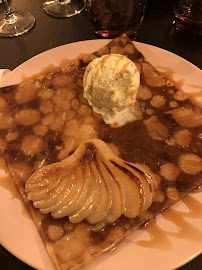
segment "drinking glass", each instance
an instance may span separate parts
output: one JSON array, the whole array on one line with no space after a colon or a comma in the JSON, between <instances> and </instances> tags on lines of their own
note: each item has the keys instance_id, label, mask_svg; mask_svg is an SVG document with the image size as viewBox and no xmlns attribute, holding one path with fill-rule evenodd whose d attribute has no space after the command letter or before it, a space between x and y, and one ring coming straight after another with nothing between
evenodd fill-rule
<instances>
[{"instance_id":1,"label":"drinking glass","mask_svg":"<svg viewBox=\"0 0 202 270\"><path fill-rule=\"evenodd\" d=\"M5 10L5 14L0 15L0 36L3 37L9 37L18 36L23 34L30 30L33 27L35 23L35 18L29 12L19 11L11 11L11 9L9 5L7 0L2 0L2 3Z\"/></svg>"},{"instance_id":2,"label":"drinking glass","mask_svg":"<svg viewBox=\"0 0 202 270\"><path fill-rule=\"evenodd\" d=\"M190 33L202 35L202 0L179 0L177 6L174 10L175 18L174 25L176 29L182 32L190 32Z\"/></svg>"},{"instance_id":3,"label":"drinking glass","mask_svg":"<svg viewBox=\"0 0 202 270\"><path fill-rule=\"evenodd\" d=\"M84 9L85 3L84 5L84 0L51 0L53 1L48 1L44 3L44 9L47 14L54 17L61 17L59 18L70 17L78 14Z\"/></svg>"},{"instance_id":4,"label":"drinking glass","mask_svg":"<svg viewBox=\"0 0 202 270\"><path fill-rule=\"evenodd\" d=\"M93 29L96 36L104 38L114 38L124 33L125 33L131 38L135 38L138 30L144 18L147 0L86 0L86 2L89 18Z\"/></svg>"}]
</instances>

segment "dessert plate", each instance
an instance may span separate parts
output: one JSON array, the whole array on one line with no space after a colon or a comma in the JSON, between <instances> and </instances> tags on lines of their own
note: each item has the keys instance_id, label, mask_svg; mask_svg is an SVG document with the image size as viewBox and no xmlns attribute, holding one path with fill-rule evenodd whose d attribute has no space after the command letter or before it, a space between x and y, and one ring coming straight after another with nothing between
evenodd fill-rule
<instances>
[{"instance_id":1,"label":"dessert plate","mask_svg":"<svg viewBox=\"0 0 202 270\"><path fill-rule=\"evenodd\" d=\"M127 239L114 250L100 257L84 268L87 270L116 269L118 270L125 269L131 270L135 268L139 270L144 270L152 268L158 270L170 270L178 267L192 259L196 256L201 253L202 239L202 227L201 229L202 216L196 208L200 209L202 205L202 192L189 195L189 198L179 202L173 207L169 215L169 209L165 215L158 215L156 222L152 222L147 229L138 231L129 236ZM0 169L0 214L1 218L0 227L0 243L11 253L26 263L37 269L46 270L53 270L54 267L47 253L35 226L31 219L26 213L24 206L19 199L13 196L10 191L5 188L5 172ZM199 92L202 84L202 71L192 64L176 55L162 49L145 44L135 42L135 45L152 65L164 73L171 80L175 82L176 86L181 87L184 91ZM0 87L17 83L24 79L45 69L51 65L59 66L64 59L73 59L81 53L89 53L96 50L110 41L108 40L91 40L64 45L45 52L32 58L19 66L5 77L0 83Z\"/></svg>"}]
</instances>

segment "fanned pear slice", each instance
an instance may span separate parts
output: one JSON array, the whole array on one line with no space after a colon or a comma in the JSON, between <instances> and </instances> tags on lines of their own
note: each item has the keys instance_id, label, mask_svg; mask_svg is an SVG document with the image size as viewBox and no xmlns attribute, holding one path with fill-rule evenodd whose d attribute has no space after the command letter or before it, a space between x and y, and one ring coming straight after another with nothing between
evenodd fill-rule
<instances>
[{"instance_id":1,"label":"fanned pear slice","mask_svg":"<svg viewBox=\"0 0 202 270\"><path fill-rule=\"evenodd\" d=\"M29 200L33 200L33 205L40 210L43 214L50 213L55 218L60 218L68 216L70 222L77 223L85 219L91 224L99 224L114 223L122 214L129 218L133 218L139 215L141 211L146 210L151 204L153 195L155 192L155 179L148 171L144 172L144 168L136 168L136 164L128 163L116 156L104 142L98 139L94 139L82 143L73 154L60 162L42 167L31 176L26 183L26 190Z\"/></svg>"},{"instance_id":2,"label":"fanned pear slice","mask_svg":"<svg viewBox=\"0 0 202 270\"><path fill-rule=\"evenodd\" d=\"M88 217L96 207L100 198L100 188L98 184L98 180L94 178L91 170L90 169L89 164L86 169L87 175L88 178L89 176L91 183L90 189L89 191L89 195L85 202L83 204L80 209L73 213L69 215L69 218L70 222L75 223L77 223Z\"/></svg>"},{"instance_id":3,"label":"fanned pear slice","mask_svg":"<svg viewBox=\"0 0 202 270\"><path fill-rule=\"evenodd\" d=\"M106 164L109 168L111 172L119 183L120 183L121 187L121 188L125 194L125 205L123 213L126 217L131 218L135 218L140 212L142 208L143 200L143 192L141 184L137 178L133 175L125 168L116 163L116 162L108 160ZM124 165L124 161L123 164L121 165Z\"/></svg>"},{"instance_id":4,"label":"fanned pear slice","mask_svg":"<svg viewBox=\"0 0 202 270\"><path fill-rule=\"evenodd\" d=\"M34 186L33 187L29 181L29 186L28 188L26 184L26 191L28 195L28 199L33 201L35 207L38 208L42 209L44 208L48 208L60 201L60 196L64 197L64 194L68 192L71 188L73 184L73 178L71 177L68 182L66 182L62 181L62 176L56 172L58 171L52 170L52 166L48 165L47 170L45 175L50 181L54 183L58 177L59 179L59 184L52 188L50 193L46 190L45 186L43 191L47 191L46 193L41 195L40 197L37 197L37 193L39 195L37 191ZM32 181L34 177L38 178L42 176L41 175L40 171L37 171L36 173L32 175L29 179ZM47 213L51 212L49 211L47 210Z\"/></svg>"},{"instance_id":5,"label":"fanned pear slice","mask_svg":"<svg viewBox=\"0 0 202 270\"><path fill-rule=\"evenodd\" d=\"M112 203L110 211L108 215L105 220L106 223L112 223L119 218L122 213L124 212L125 204L125 200L126 200L124 191L123 190L121 187L121 185L111 173L110 174L109 168L107 168L100 160L99 165L99 166L102 172L103 177L106 179L108 179L108 181L112 190Z\"/></svg>"},{"instance_id":6,"label":"fanned pear slice","mask_svg":"<svg viewBox=\"0 0 202 270\"><path fill-rule=\"evenodd\" d=\"M136 170L138 170L144 174L144 176L147 180L147 181L151 188L152 193L152 197L154 197L156 193L156 191L159 185L160 181L160 177L158 175L151 171L151 169L147 166L143 164L137 163L135 163L135 166ZM134 164L132 163L128 163L126 164L131 165L133 166Z\"/></svg>"},{"instance_id":7,"label":"fanned pear slice","mask_svg":"<svg viewBox=\"0 0 202 270\"><path fill-rule=\"evenodd\" d=\"M107 179L103 177L102 172L100 169L99 171L93 162L91 165L91 166L93 177L98 180L100 188L100 197L99 202L96 206L92 213L87 217L87 221L91 224L96 224L103 221L107 216L110 210L112 203L112 192L113 192Z\"/></svg>"},{"instance_id":8,"label":"fanned pear slice","mask_svg":"<svg viewBox=\"0 0 202 270\"><path fill-rule=\"evenodd\" d=\"M77 200L68 205L64 205L56 214L55 212L55 217L57 214L57 218L58 218L70 215L70 214L75 213L84 206L85 203L90 195L91 195L92 191L92 185L91 178L86 176L84 176L84 181L82 192L81 191L77 199ZM88 173L87 171L86 169L86 173Z\"/></svg>"},{"instance_id":9,"label":"fanned pear slice","mask_svg":"<svg viewBox=\"0 0 202 270\"><path fill-rule=\"evenodd\" d=\"M53 189L50 196L46 198L46 199L35 202L34 205L35 207L40 208L41 212L45 214L48 213L52 212L58 209L59 209L62 204L63 200L64 200L67 198L71 199L73 195L74 196L77 193L78 183L75 184L74 181L76 182L74 178L75 177L73 177L69 179L69 185L61 180L61 184L59 188L56 188L54 191Z\"/></svg>"},{"instance_id":10,"label":"fanned pear slice","mask_svg":"<svg viewBox=\"0 0 202 270\"><path fill-rule=\"evenodd\" d=\"M64 206L66 206L69 210L72 205L75 206L77 201L83 192L85 181L80 181L81 177L82 179L82 174L81 169L82 168L78 167L76 169L75 179L74 192L71 191L71 197L70 195L65 197L66 198L61 198L61 200L59 204L54 209L56 210L52 211L52 216L56 218L64 217L63 216L63 214L61 214L61 211Z\"/></svg>"},{"instance_id":11,"label":"fanned pear slice","mask_svg":"<svg viewBox=\"0 0 202 270\"><path fill-rule=\"evenodd\" d=\"M31 188L35 187L34 192L29 192L29 196L30 200L42 200L46 198L47 197L47 193L51 194L51 191L56 188L61 188L61 184L60 179L58 176L55 180L56 181L48 181L45 176L41 175L40 178L44 178L44 182L39 184L35 184L29 183L28 187L27 185L27 190L29 190L29 186L31 186Z\"/></svg>"},{"instance_id":12,"label":"fanned pear slice","mask_svg":"<svg viewBox=\"0 0 202 270\"><path fill-rule=\"evenodd\" d=\"M133 166L134 165L128 163L127 166L128 170L137 177L141 181L144 192L144 200L142 208L142 210L146 210L151 206L152 202L152 186L151 184L148 180L145 174L144 174L139 170Z\"/></svg>"}]
</instances>

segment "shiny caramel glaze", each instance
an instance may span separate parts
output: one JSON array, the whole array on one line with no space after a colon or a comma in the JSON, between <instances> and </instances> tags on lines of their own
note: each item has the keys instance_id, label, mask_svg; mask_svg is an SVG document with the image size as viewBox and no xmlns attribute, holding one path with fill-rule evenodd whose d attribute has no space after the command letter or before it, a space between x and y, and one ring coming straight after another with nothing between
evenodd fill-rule
<instances>
[{"instance_id":1,"label":"shiny caramel glaze","mask_svg":"<svg viewBox=\"0 0 202 270\"><path fill-rule=\"evenodd\" d=\"M142 55L127 38L123 35L94 53L80 56L76 59L49 73L37 76L18 85L0 89L0 148L25 202L28 206L34 221L42 236L50 254L58 269L76 269L88 262L98 255L114 247L120 242L132 231L145 224L161 211L167 208L193 189L202 184L202 160L201 156L202 124L202 113L200 109L190 102L186 96L177 90L171 82L167 80L150 65L146 61ZM139 163L150 168L156 174L160 176L160 186L152 204L150 208L135 219L129 219L123 216L118 219L115 225L107 225L102 231L93 231L91 226L86 221L75 225L69 223L67 218L56 220L49 215L43 215L28 202L24 190L25 182L31 174L44 165L62 160L73 153L84 140L99 138L108 144L114 153L127 162ZM99 115L94 113L83 97L82 80L86 65L95 58L108 53L115 53L124 54L136 63L141 73L141 84L138 94L138 105L141 109L143 119L118 128L112 128L104 123ZM90 154L89 148L85 156L86 159Z\"/></svg>"},{"instance_id":2,"label":"shiny caramel glaze","mask_svg":"<svg viewBox=\"0 0 202 270\"><path fill-rule=\"evenodd\" d=\"M164 250L172 250L172 243L170 237L171 235L180 239L189 239L197 242L201 242L201 231L196 228L189 223L185 218L202 218L202 214L201 210L202 204L195 198L191 195L186 195L182 200L188 209L188 211L186 212L170 208L161 213L161 220L167 220L171 222L176 225L177 229L175 232L162 229L162 226L159 226L158 220L154 219L141 229L145 230L149 234L150 238L149 240L135 240L135 237L133 237L134 240L130 239L130 235L125 241L125 242L136 245L149 248Z\"/></svg>"}]
</instances>

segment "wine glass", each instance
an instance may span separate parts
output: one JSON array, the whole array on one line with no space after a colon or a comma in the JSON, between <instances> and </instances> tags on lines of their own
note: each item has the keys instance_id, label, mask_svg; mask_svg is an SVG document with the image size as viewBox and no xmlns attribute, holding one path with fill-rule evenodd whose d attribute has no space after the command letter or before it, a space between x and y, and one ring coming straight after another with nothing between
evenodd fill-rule
<instances>
[{"instance_id":1,"label":"wine glass","mask_svg":"<svg viewBox=\"0 0 202 270\"><path fill-rule=\"evenodd\" d=\"M44 9L46 13L54 17L61 17L59 18L70 17L78 14L84 9L85 3L84 5L84 0L54 0L50 1L46 1L44 4Z\"/></svg>"},{"instance_id":2,"label":"wine glass","mask_svg":"<svg viewBox=\"0 0 202 270\"><path fill-rule=\"evenodd\" d=\"M21 35L25 33L33 27L35 23L35 18L28 12L20 11L16 11L12 12L7 0L2 0L2 3L5 10L5 14L0 15L0 36L3 37L10 37L17 36Z\"/></svg>"}]
</instances>

